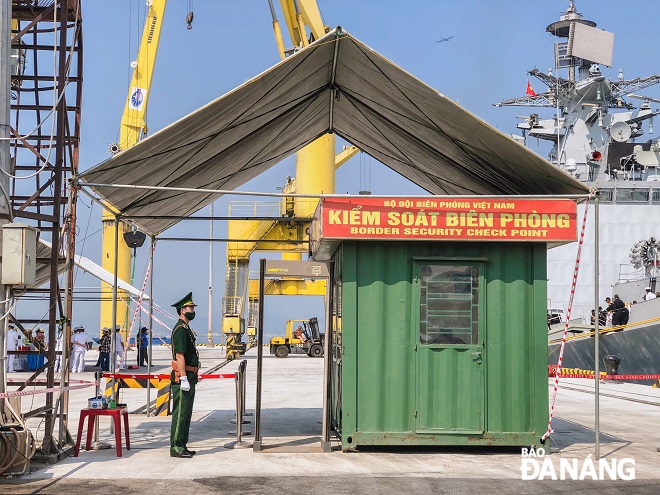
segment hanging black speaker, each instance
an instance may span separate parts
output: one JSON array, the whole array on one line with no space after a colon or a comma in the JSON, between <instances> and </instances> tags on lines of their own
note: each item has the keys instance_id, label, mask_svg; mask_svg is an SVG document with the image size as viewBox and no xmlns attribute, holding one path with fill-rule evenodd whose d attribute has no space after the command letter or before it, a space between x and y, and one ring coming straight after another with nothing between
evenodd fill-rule
<instances>
[{"instance_id":1,"label":"hanging black speaker","mask_svg":"<svg viewBox=\"0 0 660 495\"><path fill-rule=\"evenodd\" d=\"M123 234L124 241L129 247L135 249L142 246L144 243L146 238L146 234L140 231L128 231Z\"/></svg>"}]
</instances>

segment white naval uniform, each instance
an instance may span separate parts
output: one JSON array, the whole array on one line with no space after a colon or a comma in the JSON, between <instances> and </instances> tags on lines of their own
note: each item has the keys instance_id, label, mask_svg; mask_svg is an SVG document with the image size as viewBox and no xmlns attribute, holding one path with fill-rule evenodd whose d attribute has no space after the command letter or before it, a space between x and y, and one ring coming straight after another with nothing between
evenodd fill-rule
<instances>
[{"instance_id":1,"label":"white naval uniform","mask_svg":"<svg viewBox=\"0 0 660 495\"><path fill-rule=\"evenodd\" d=\"M87 345L87 335L83 332L75 332L72 336L71 369L72 372L84 372L85 368L85 359L84 361Z\"/></svg>"},{"instance_id":2,"label":"white naval uniform","mask_svg":"<svg viewBox=\"0 0 660 495\"><path fill-rule=\"evenodd\" d=\"M115 350L116 352L116 366L117 370L121 370L125 369L124 350L123 345L122 347L123 342L123 338L120 332L116 332L115 335L116 342L116 346Z\"/></svg>"},{"instance_id":3,"label":"white naval uniform","mask_svg":"<svg viewBox=\"0 0 660 495\"><path fill-rule=\"evenodd\" d=\"M6 341L6 345L7 351L17 351L18 333L15 329L9 329L7 333ZM16 355L12 354L7 354L7 372L15 372L15 367Z\"/></svg>"},{"instance_id":4,"label":"white naval uniform","mask_svg":"<svg viewBox=\"0 0 660 495\"><path fill-rule=\"evenodd\" d=\"M61 352L63 348L63 333L59 331L56 341L56 346L55 348L56 352ZM55 356L55 371L56 373L60 373L61 371L62 355L60 354Z\"/></svg>"}]
</instances>

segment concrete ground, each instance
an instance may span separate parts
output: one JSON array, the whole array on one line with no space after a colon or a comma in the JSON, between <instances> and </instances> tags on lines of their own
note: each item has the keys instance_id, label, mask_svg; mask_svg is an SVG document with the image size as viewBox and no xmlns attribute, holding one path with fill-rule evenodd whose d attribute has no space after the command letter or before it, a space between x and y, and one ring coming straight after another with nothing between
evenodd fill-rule
<instances>
[{"instance_id":1,"label":"concrete ground","mask_svg":"<svg viewBox=\"0 0 660 495\"><path fill-rule=\"evenodd\" d=\"M81 451L79 458L69 457L54 465L32 465L32 473L8 480L0 480L0 493L106 493L111 488L125 492L157 493L178 487L198 494L223 492L260 493L299 490L318 493L472 493L476 489L496 488L503 493L538 493L540 487L549 493L660 493L660 389L640 385L609 383L601 385L600 414L600 454L608 460L630 458L635 462L635 481L529 481L521 479L522 458L520 449L484 448L389 448L344 452L339 449L324 454L320 450L323 360L299 356L280 359L269 356L265 347L263 391L262 429L265 451L255 454L252 449L228 449L223 446L235 439L235 425L230 423L235 411L235 385L232 379L202 381L197 389L190 444L198 453L192 460L169 457L170 417L147 417L143 414L130 414L131 451L124 449L122 458L117 458L108 420L101 421L100 440L113 446L106 450ZM558 467L561 458L577 459L580 466L594 451L594 381L585 379L562 380L553 423L554 433L545 449L552 449L551 462ZM71 392L69 430L75 439L79 412L93 394L93 388ZM247 353L247 411L253 410L255 402L256 352L254 348ZM123 389L120 398L132 412L146 403L146 389ZM199 348L204 370L223 361L223 351L219 348ZM158 348L154 356L155 372L165 372L170 360L169 348ZM96 353L87 354L87 372L71 377L92 380ZM36 407L40 396L23 398L23 411ZM37 419L30 419L29 427L41 438L44 429ZM236 361L223 368L221 372L232 372L239 365Z\"/></svg>"}]
</instances>

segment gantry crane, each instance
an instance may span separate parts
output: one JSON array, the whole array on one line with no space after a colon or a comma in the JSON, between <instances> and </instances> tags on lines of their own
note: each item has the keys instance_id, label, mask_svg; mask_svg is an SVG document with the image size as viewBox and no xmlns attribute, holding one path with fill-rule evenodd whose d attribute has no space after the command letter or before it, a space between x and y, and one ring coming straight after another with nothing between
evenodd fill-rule
<instances>
[{"instance_id":1,"label":"gantry crane","mask_svg":"<svg viewBox=\"0 0 660 495\"><path fill-rule=\"evenodd\" d=\"M249 280L249 257L254 250L281 251L286 259L300 259L306 249L300 241L306 240L307 222L284 221L229 221L229 238L247 240L240 243L229 243L227 249L227 273L222 307L223 315L222 329L230 342L236 342L241 350L246 347L239 341L246 329L245 314L248 309L248 328L254 335L254 326L257 294L256 285ZM131 63L134 70L121 122L119 142L110 145L110 151L116 154L134 145L147 133L146 112L167 0L147 0L148 12L137 60ZM360 150L352 145L335 157L335 136L328 133L296 153L296 177L288 180L283 189L284 193L333 193L335 185L335 169ZM321 37L330 29L323 23L316 0L279 0L293 47L286 50L272 0L269 0L279 55L282 59ZM102 266L109 271L114 271L114 229L117 224L122 236L129 227L124 224L115 222L115 215L105 210L103 217L103 243ZM321 295L325 293L324 283L298 280L272 281L268 293L294 295ZM318 201L287 198L281 202L279 216L300 219L311 219ZM130 282L130 247L120 242L117 258L118 278ZM117 308L118 322L123 322L123 332L127 331L128 295L119 290ZM101 327L112 325L112 303L101 298ZM104 283L101 292L107 295L112 287Z\"/></svg>"},{"instance_id":2,"label":"gantry crane","mask_svg":"<svg viewBox=\"0 0 660 495\"><path fill-rule=\"evenodd\" d=\"M137 59L131 63L133 73L120 126L119 141L109 146L110 153L116 154L133 146L147 134L146 112L148 103L167 0L147 0L146 4L148 11ZM103 227L102 234L102 267L113 274L115 259L115 248L114 244L115 224L120 230L121 237L130 228L124 223L115 223L115 216L105 209L102 218ZM131 251L127 244L120 242L118 247L117 262L117 275L119 279L130 282L130 273ZM112 301L106 296L112 292L112 286L102 281L100 321L100 327L112 327ZM121 326L125 341L127 342L129 299L127 291L118 290L117 307L117 323ZM113 205L107 205L111 210Z\"/></svg>"},{"instance_id":3,"label":"gantry crane","mask_svg":"<svg viewBox=\"0 0 660 495\"><path fill-rule=\"evenodd\" d=\"M272 251L283 252L283 259L300 260L307 247L303 242L308 238L306 231L318 203L317 199L304 199L285 197L272 211L273 220L228 221L228 231L230 239L245 239L245 242L228 242L227 247L227 268L225 282L225 294L222 305L223 316L222 330L227 340L227 358L232 359L243 353L246 346L241 339L246 332L246 322L245 315L247 311L247 333L251 340L256 331L255 326L258 304L258 281L249 280L249 258L254 251ZM296 153L296 178L287 177L282 193L315 194L331 194L335 192L335 170L360 150L354 146L348 147L335 157L335 134L325 134ZM275 37L281 60L303 48L329 31L329 27L323 24L316 0L279 0L293 47L286 50L272 0L269 0ZM283 295L325 295L325 282L286 278L270 280L264 293ZM228 215L232 216L232 204Z\"/></svg>"}]
</instances>

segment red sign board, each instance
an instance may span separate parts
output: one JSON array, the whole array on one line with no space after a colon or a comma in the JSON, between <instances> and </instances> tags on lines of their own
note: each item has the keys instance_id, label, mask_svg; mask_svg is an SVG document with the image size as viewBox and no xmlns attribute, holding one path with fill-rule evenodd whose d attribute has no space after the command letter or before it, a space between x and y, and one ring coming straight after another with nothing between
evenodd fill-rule
<instances>
[{"instance_id":1,"label":"red sign board","mask_svg":"<svg viewBox=\"0 0 660 495\"><path fill-rule=\"evenodd\" d=\"M321 235L322 239L354 239L439 240L569 242L577 239L576 215L577 210L575 201L562 199L503 199L499 198L455 199L448 197L410 198L361 198L324 198L320 205Z\"/></svg>"}]
</instances>

